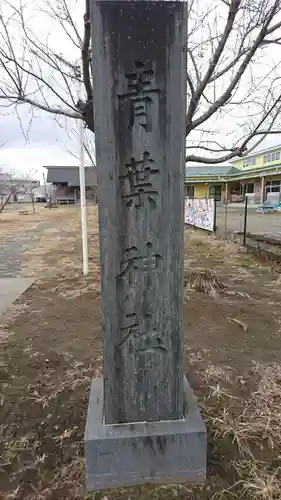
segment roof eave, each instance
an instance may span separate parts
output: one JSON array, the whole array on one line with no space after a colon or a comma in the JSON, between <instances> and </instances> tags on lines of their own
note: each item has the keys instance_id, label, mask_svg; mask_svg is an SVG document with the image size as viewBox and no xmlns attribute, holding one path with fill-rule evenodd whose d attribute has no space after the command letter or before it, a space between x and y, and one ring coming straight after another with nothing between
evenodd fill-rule
<instances>
[{"instance_id":1,"label":"roof eave","mask_svg":"<svg viewBox=\"0 0 281 500\"><path fill-rule=\"evenodd\" d=\"M264 154L265 153L272 151L281 150L281 144L278 145L254 152L252 152L246 155L241 156L237 156L229 160L230 163L232 163L236 161L241 160L252 157Z\"/></svg>"}]
</instances>

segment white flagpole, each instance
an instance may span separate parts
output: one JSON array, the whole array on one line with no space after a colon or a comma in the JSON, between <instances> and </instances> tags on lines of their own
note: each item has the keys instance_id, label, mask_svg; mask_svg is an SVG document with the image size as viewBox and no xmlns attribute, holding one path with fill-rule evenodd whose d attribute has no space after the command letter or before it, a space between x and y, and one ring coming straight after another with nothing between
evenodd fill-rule
<instances>
[{"instance_id":1,"label":"white flagpole","mask_svg":"<svg viewBox=\"0 0 281 500\"><path fill-rule=\"evenodd\" d=\"M79 140L80 144L79 167L80 196L81 219L82 235L82 243L83 265L83 275L86 276L88 275L88 249L87 226L87 209L86 205L85 182L85 178L84 155L84 126L82 118L79 122Z\"/></svg>"},{"instance_id":2,"label":"white flagpole","mask_svg":"<svg viewBox=\"0 0 281 500\"><path fill-rule=\"evenodd\" d=\"M85 278L88 274L88 248L87 225L87 213L86 200L85 177L84 154L84 123L82 117L79 121L79 175L80 199L81 221L82 245L83 274ZM81 78L81 71L79 65L75 69L75 76ZM78 90L78 100L80 97L81 83L79 81Z\"/></svg>"}]
</instances>

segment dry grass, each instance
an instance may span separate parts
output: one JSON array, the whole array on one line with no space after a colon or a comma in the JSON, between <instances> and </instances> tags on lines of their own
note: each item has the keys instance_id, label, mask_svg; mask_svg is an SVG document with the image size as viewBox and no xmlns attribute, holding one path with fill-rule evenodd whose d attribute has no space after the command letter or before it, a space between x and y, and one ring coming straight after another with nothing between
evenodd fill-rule
<instances>
[{"instance_id":1,"label":"dry grass","mask_svg":"<svg viewBox=\"0 0 281 500\"><path fill-rule=\"evenodd\" d=\"M0 328L9 329L16 319L21 316L22 313L28 309L29 305L29 304L24 300L19 303L16 303L11 306L5 313L2 317L0 317L2 324L0 324Z\"/></svg>"},{"instance_id":2,"label":"dry grass","mask_svg":"<svg viewBox=\"0 0 281 500\"><path fill-rule=\"evenodd\" d=\"M278 467L275 472L271 473L261 467L260 468L256 462L251 466L247 463L247 467L251 469L248 472L248 479L239 481L239 485L241 489L241 493L242 497L247 498L265 500L280 499L281 492L280 479L281 479L280 468Z\"/></svg>"},{"instance_id":3,"label":"dry grass","mask_svg":"<svg viewBox=\"0 0 281 500\"><path fill-rule=\"evenodd\" d=\"M69 368L61 375L58 380L54 380L55 370L49 370L45 376L44 384L32 383L27 385L25 395L22 400L33 406L42 416L38 434L32 425L25 435L17 435L14 429L7 426L2 428L4 448L0 457L0 468L9 468L22 457L26 457L21 462L21 467L17 467L10 476L10 482L18 485L14 489L4 496L5 500L22 498L24 485L22 478L33 471L37 480L29 484L31 492L23 497L27 500L51 500L55 491L58 496L61 489L70 489L72 498L91 498L85 491L84 480L83 439L82 429L72 425L68 427L66 422L62 425L58 418L56 424L51 425L54 405L58 405L60 401L64 401L64 396L78 391L85 392L90 384L92 377L100 375L101 358L97 359L95 371L91 366L84 366L83 362L75 361L69 353L65 353L64 357L69 363ZM46 488L45 466L48 461L48 453L45 438L47 442L53 441L51 448L55 447L57 451L57 463L56 472L52 475L49 487ZM48 363L48 359L42 360L42 355L31 347L24 349L22 354L35 362ZM70 448L70 456L67 463L61 464L61 454L66 447ZM28 429L28 421L24 425ZM42 429L46 429L46 433L42 433ZM61 414L65 413L61 408Z\"/></svg>"},{"instance_id":4,"label":"dry grass","mask_svg":"<svg viewBox=\"0 0 281 500\"><path fill-rule=\"evenodd\" d=\"M220 476L209 477L205 486L177 485L162 486L136 493L136 489L126 489L120 498L127 499L149 500L170 499L179 497L188 500L200 499L221 500L235 499L256 500L281 500L281 467L280 463L281 445L281 414L280 410L281 394L281 366L274 364L267 366L254 364L252 373L257 379L257 387L247 398L233 395L233 388L237 393L237 388L246 383L243 376L236 377L228 370L224 370L209 363L202 376L208 389L206 396L200 403L201 409L208 427L210 450L210 468L213 461L219 462L222 469ZM117 492L111 490L106 496L108 500L119 498Z\"/></svg>"},{"instance_id":5,"label":"dry grass","mask_svg":"<svg viewBox=\"0 0 281 500\"><path fill-rule=\"evenodd\" d=\"M187 249L204 249L205 254L207 249L207 251L223 254L230 257L237 257L241 252L244 253L246 252L244 248L240 246L236 243L232 241L224 241L210 233L205 233L202 231L197 232L192 229L185 229L185 238L188 242Z\"/></svg>"},{"instance_id":6,"label":"dry grass","mask_svg":"<svg viewBox=\"0 0 281 500\"><path fill-rule=\"evenodd\" d=\"M5 207L4 211L0 215L0 241L4 241L8 238L14 235L15 231L19 232L23 232L27 230L34 229L42 222L46 221L46 222L55 216L53 212L51 213L40 204L36 204L36 213L33 212L32 206L28 204L23 206L19 204L12 204ZM28 215L24 216L19 214L19 210L22 210L23 208L29 211Z\"/></svg>"},{"instance_id":7,"label":"dry grass","mask_svg":"<svg viewBox=\"0 0 281 500\"><path fill-rule=\"evenodd\" d=\"M232 383L233 379L233 374L231 369L229 368L224 368L213 365L213 363L209 362L207 366L201 374L202 379L204 380L206 384L210 384L214 382Z\"/></svg>"},{"instance_id":8,"label":"dry grass","mask_svg":"<svg viewBox=\"0 0 281 500\"><path fill-rule=\"evenodd\" d=\"M68 276L80 276L82 267L81 230L81 224L79 215L79 207L66 206L62 206L50 212L51 216L49 223L52 227L47 227L34 246L26 249L24 257L25 275L39 278L49 276ZM88 226L88 239L90 267L90 273L92 278L95 276L99 282L99 245L97 219L98 219L98 208L95 206L89 206L87 210Z\"/></svg>"},{"instance_id":9,"label":"dry grass","mask_svg":"<svg viewBox=\"0 0 281 500\"><path fill-rule=\"evenodd\" d=\"M202 411L209 430L213 450L216 454L219 449L226 459L228 454L234 458L223 465L233 472L233 482L226 487L220 489L217 483L218 489L212 496L213 500L221 498L276 500L280 500L281 496L281 376L281 365L275 364L268 365L254 364L252 374L257 380L257 387L247 398L233 396L233 387L239 387L242 379L224 377L222 371L208 365L205 375L205 379L209 387L209 391L204 401L201 402ZM212 388L210 377L218 379L217 385ZM226 380L228 388L223 385ZM243 379L243 384L248 383Z\"/></svg>"},{"instance_id":10,"label":"dry grass","mask_svg":"<svg viewBox=\"0 0 281 500\"><path fill-rule=\"evenodd\" d=\"M93 498L113 500L157 500L177 498L188 499L202 498L215 500L220 499L281 500L281 469L279 464L281 448L281 417L280 412L281 390L281 366L274 364L267 366L254 364L252 372L257 379L256 389L245 399L231 394L232 388L240 384L239 379L210 363L203 376L209 391L201 402L201 409L209 430L209 440L212 447L211 464L213 455L227 472L228 484L224 485L225 476L211 478L204 487L193 487L189 485L163 485L155 487L142 487L114 490L98 494ZM53 500L60 491L72 491L68 499L87 500L94 497L85 491L84 482L84 467L81 428L73 426L63 428L58 425L53 428L52 438L57 451L59 461L59 451L71 446L72 452L71 460L58 467L52 476L51 485L47 487L43 469L49 456L43 451L43 444L33 431L17 438L10 437L7 441L7 428L2 428L3 435L6 439L5 449L1 456L1 467L11 464L22 454L30 454L30 459L12 475L11 480L17 480L29 471L39 470L39 479L24 498L28 500ZM55 385L51 373L45 382L43 394L41 388L33 384L27 386L29 404L39 406L45 415L41 423L44 427L50 417L53 405L57 403L63 394L85 389L89 384L93 373L92 366L85 367L83 363L75 361L70 354L65 353L65 357L70 363L69 368ZM19 483L14 490L5 496L5 500L20 498L21 487ZM26 349L24 354L31 358L40 359L40 353L35 351L31 347ZM94 375L99 376L102 358L100 357Z\"/></svg>"},{"instance_id":11,"label":"dry grass","mask_svg":"<svg viewBox=\"0 0 281 500\"><path fill-rule=\"evenodd\" d=\"M14 344L14 353L10 360L9 376L2 385L0 406L5 406L7 395L19 404L16 414L21 417L12 423L7 419L0 428L0 443L6 443L0 454L0 471L8 470L10 484L3 494L3 500L90 500L94 496L85 491L85 475L83 455L83 433L91 377L101 375L102 357L99 349L89 352L88 344L78 360L69 350L69 336L62 348L68 352L52 353L52 346L41 337L40 326L53 319L45 316L45 302L41 309L24 301L10 312L2 329L2 345ZM277 363L265 364L255 363L249 372L237 374L234 369L214 364L208 348L189 353L189 365L200 381L198 392L200 406L208 427L209 453L209 475L205 486L175 485L122 489L96 494L94 499L123 500L169 500L174 498L212 500L220 499L281 500L281 366ZM89 209L89 230L90 274L86 280L81 277L80 221L77 212L68 207L66 220L64 209L56 209L50 214L55 229L62 229L62 233L47 229L34 248L27 250L25 261L27 273L33 273L38 279L34 289L49 285L45 278L55 276L48 295L56 294L56 300L64 299L71 309L78 303L81 296L86 299L94 292L97 298L99 294L99 253L96 209ZM189 243L186 264L192 261L196 264L196 271L186 271L186 291L215 304L214 298L223 295L224 303L232 297L249 307L255 302L248 291L231 288L218 267L211 271L205 268L215 262L219 266L225 265L228 272L241 279L252 277L257 267L233 242L225 245L208 236L188 232ZM28 336L20 341L12 331L14 322L28 311L38 320L38 329L32 341ZM41 348L43 344L54 358L54 364L50 363L49 355L43 355ZM31 409L36 423L24 416L27 409ZM32 373L21 372L22 362L27 369L32 364ZM18 386L23 379L24 386L18 394ZM243 325L237 325L243 336ZM94 359L88 363L84 362L87 357ZM58 409L61 419L57 419Z\"/></svg>"},{"instance_id":12,"label":"dry grass","mask_svg":"<svg viewBox=\"0 0 281 500\"><path fill-rule=\"evenodd\" d=\"M185 289L187 293L191 291L202 292L211 295L215 297L219 294L224 290L224 286L220 279L209 270L205 269L206 270L199 270L185 271L184 278L184 283Z\"/></svg>"}]
</instances>

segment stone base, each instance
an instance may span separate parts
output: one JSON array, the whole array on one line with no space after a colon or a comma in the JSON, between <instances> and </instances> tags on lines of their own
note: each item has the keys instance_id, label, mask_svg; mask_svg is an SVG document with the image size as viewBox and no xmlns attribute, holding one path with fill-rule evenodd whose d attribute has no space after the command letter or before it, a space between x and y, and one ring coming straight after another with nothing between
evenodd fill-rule
<instances>
[{"instance_id":1,"label":"stone base","mask_svg":"<svg viewBox=\"0 0 281 500\"><path fill-rule=\"evenodd\" d=\"M207 439L205 426L198 410L195 398L186 379L184 381L185 403L186 411L185 418L181 420L176 420L152 422L141 422L110 425L103 425L103 379L94 379L92 383L85 434L86 482L88 489L98 490L149 483L159 484L166 483L202 483L205 479L207 451Z\"/></svg>"}]
</instances>

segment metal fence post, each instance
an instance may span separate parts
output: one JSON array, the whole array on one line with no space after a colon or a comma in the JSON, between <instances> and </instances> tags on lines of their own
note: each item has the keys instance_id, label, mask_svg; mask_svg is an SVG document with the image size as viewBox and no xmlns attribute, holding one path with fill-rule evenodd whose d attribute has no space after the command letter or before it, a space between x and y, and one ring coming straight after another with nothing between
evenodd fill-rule
<instances>
[{"instance_id":1,"label":"metal fence post","mask_svg":"<svg viewBox=\"0 0 281 500\"><path fill-rule=\"evenodd\" d=\"M244 221L243 238L243 245L247 244L246 243L247 224L247 219L248 203L248 199L247 194L245 199L244 216Z\"/></svg>"},{"instance_id":2,"label":"metal fence post","mask_svg":"<svg viewBox=\"0 0 281 500\"><path fill-rule=\"evenodd\" d=\"M224 233L224 239L227 240L227 226L228 210L228 202L226 199L225 206L225 211L224 216L225 214Z\"/></svg>"},{"instance_id":3,"label":"metal fence post","mask_svg":"<svg viewBox=\"0 0 281 500\"><path fill-rule=\"evenodd\" d=\"M217 205L215 197L214 200L214 223L213 232L216 233L217 225L216 226L217 212Z\"/></svg>"}]
</instances>

